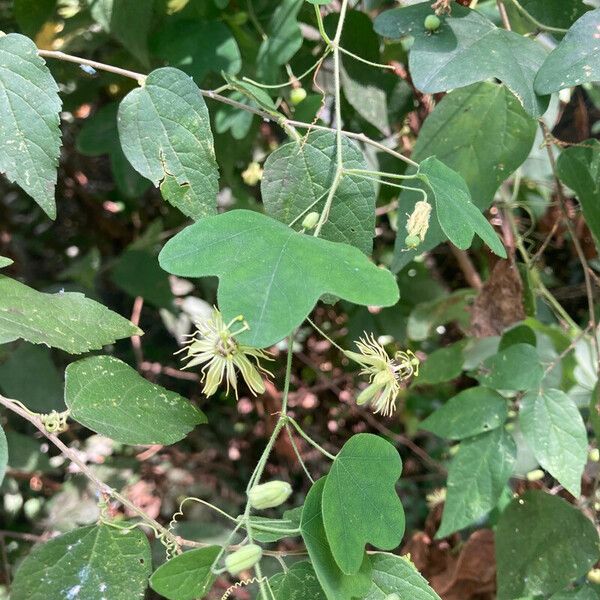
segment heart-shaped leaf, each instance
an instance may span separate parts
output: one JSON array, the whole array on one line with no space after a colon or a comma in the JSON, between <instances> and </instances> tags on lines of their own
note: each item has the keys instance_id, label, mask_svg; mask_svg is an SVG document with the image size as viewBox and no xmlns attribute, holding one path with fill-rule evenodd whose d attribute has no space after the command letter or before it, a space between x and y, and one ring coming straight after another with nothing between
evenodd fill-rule
<instances>
[{"instance_id":1,"label":"heart-shaped leaf","mask_svg":"<svg viewBox=\"0 0 600 600\"><path fill-rule=\"evenodd\" d=\"M391 273L374 265L356 248L296 232L285 225L260 213L243 210L235 210L204 219L186 228L167 243L159 255L160 266L170 273L186 277L219 276L218 303L226 321L243 314L251 329L239 335L239 340L256 347L269 346L281 340L303 321L323 294L332 294L357 304L387 306L395 304L399 296L397 285Z\"/></svg>"},{"instance_id":2,"label":"heart-shaped leaf","mask_svg":"<svg viewBox=\"0 0 600 600\"><path fill-rule=\"evenodd\" d=\"M348 576L340 569L333 556L325 531L322 514L322 503L323 489L328 478L324 477L314 483L306 497L303 509L301 524L302 535L313 566L323 590L328 600L351 600L364 597L371 585L371 565L367 554L363 551L359 572Z\"/></svg>"},{"instance_id":3,"label":"heart-shaped leaf","mask_svg":"<svg viewBox=\"0 0 600 600\"><path fill-rule=\"evenodd\" d=\"M536 348L527 343L519 343L508 347L487 359L483 365L485 373L480 379L482 384L497 390L529 390L537 387L541 381L544 374Z\"/></svg>"},{"instance_id":4,"label":"heart-shaped leaf","mask_svg":"<svg viewBox=\"0 0 600 600\"><path fill-rule=\"evenodd\" d=\"M396 448L382 438L371 434L359 434L353 436L343 447L336 457L325 482L323 493L323 522L332 553L340 569L348 575L358 572L362 564L365 547L369 543L382 550L392 550L400 544L405 528L404 510L395 489L402 470L402 463Z\"/></svg>"},{"instance_id":5,"label":"heart-shaped leaf","mask_svg":"<svg viewBox=\"0 0 600 600\"><path fill-rule=\"evenodd\" d=\"M535 78L535 91L540 94L548 94L568 87L572 87L587 82L600 81L600 8L586 13L574 23L558 46L549 54L539 70Z\"/></svg>"},{"instance_id":6,"label":"heart-shaped leaf","mask_svg":"<svg viewBox=\"0 0 600 600\"><path fill-rule=\"evenodd\" d=\"M118 114L118 127L122 148L128 160L139 173L153 182L155 186L160 186L163 197L189 217L196 219L216 213L216 197L218 190L218 169L215 159L213 141L208 111L199 89L190 77L178 69L170 68L162 68L152 71L141 87L130 92L121 103Z\"/></svg>"},{"instance_id":7,"label":"heart-shaped leaf","mask_svg":"<svg viewBox=\"0 0 600 600\"><path fill-rule=\"evenodd\" d=\"M182 397L148 381L122 361L110 356L95 356L72 363L67 368L65 374L65 401L70 410L71 417L90 429L117 441L128 444L171 444L180 440L198 424L206 423L205 415Z\"/></svg>"},{"instance_id":8,"label":"heart-shaped leaf","mask_svg":"<svg viewBox=\"0 0 600 600\"><path fill-rule=\"evenodd\" d=\"M498 28L479 12L453 3L451 15L443 18L440 28L433 34L424 27L425 17L432 13L431 2L427 1L406 7L393 9L382 13L375 21L375 30L381 35L395 40L409 35L415 37L409 58L409 67L415 86L423 92L436 93L495 78L503 82L515 94L529 114L536 117L544 113L548 105L549 97L539 97L533 89L533 81L547 54L542 45L530 39L513 32Z\"/></svg>"},{"instance_id":9,"label":"heart-shaped leaf","mask_svg":"<svg viewBox=\"0 0 600 600\"><path fill-rule=\"evenodd\" d=\"M210 546L203 548L193 549L176 556L159 567L152 575L150 579L151 588L169 600L193 600L197 598L204 598L211 588L216 578L212 571L212 567L220 551L220 546Z\"/></svg>"},{"instance_id":10,"label":"heart-shaped leaf","mask_svg":"<svg viewBox=\"0 0 600 600\"><path fill-rule=\"evenodd\" d=\"M11 599L16 600L82 599L89 600L141 600L144 596L152 566L150 548L146 535L140 529L124 530L104 525L76 529L36 547L18 567L11 589Z\"/></svg>"},{"instance_id":11,"label":"heart-shaped leaf","mask_svg":"<svg viewBox=\"0 0 600 600\"><path fill-rule=\"evenodd\" d=\"M488 245L493 252L502 258L506 258L506 251L499 238L488 221L471 201L470 191L462 177L435 157L429 157L420 163L419 172L422 179L426 182L433 192L436 206L436 216L442 230L451 242L459 248L464 249L470 247L475 233Z\"/></svg>"},{"instance_id":12,"label":"heart-shaped leaf","mask_svg":"<svg viewBox=\"0 0 600 600\"><path fill-rule=\"evenodd\" d=\"M8 34L0 37L0 136L0 169L10 180L15 182L36 201L48 216L53 219L56 215L54 193L57 177L57 169L60 147L59 113L61 109L58 87L44 61L38 54L35 44L27 37L17 34Z\"/></svg>"},{"instance_id":13,"label":"heart-shaped leaf","mask_svg":"<svg viewBox=\"0 0 600 600\"><path fill-rule=\"evenodd\" d=\"M587 461L588 447L586 427L579 411L573 399L560 390L549 389L530 393L523 397L519 414L519 420L523 434L540 465L554 477L572 494L577 498L581 492L581 478Z\"/></svg>"},{"instance_id":14,"label":"heart-shaped leaf","mask_svg":"<svg viewBox=\"0 0 600 600\"><path fill-rule=\"evenodd\" d=\"M21 338L30 342L59 348L73 354L77 354L96 349L122 338L141 334L141 330L127 320L98 303L79 293L68 292L53 294L41 293L13 279L0 275L0 339L8 340Z\"/></svg>"},{"instance_id":15,"label":"heart-shaped leaf","mask_svg":"<svg viewBox=\"0 0 600 600\"><path fill-rule=\"evenodd\" d=\"M299 141L283 145L270 155L265 162L261 190L266 213L288 225L294 222L293 229L300 230L302 225L302 215L310 211L322 212L336 169L336 139L334 133L317 131ZM333 241L350 243L369 255L372 249L375 221L375 192L373 184L367 180L348 174L343 176L333 198L329 218L322 230L322 238ZM345 169L368 169L362 151L352 142L343 137L343 164Z\"/></svg>"}]
</instances>

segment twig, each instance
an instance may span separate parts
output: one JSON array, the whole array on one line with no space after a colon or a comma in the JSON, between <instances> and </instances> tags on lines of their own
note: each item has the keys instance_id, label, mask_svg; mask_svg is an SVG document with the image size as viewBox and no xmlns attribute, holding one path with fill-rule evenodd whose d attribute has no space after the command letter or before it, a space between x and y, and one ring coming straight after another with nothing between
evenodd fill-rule
<instances>
[{"instance_id":1,"label":"twig","mask_svg":"<svg viewBox=\"0 0 600 600\"><path fill-rule=\"evenodd\" d=\"M481 278L474 266L467 252L456 247L452 244L450 244L450 248L458 263L469 285L476 290L481 290L483 286Z\"/></svg>"},{"instance_id":2,"label":"twig","mask_svg":"<svg viewBox=\"0 0 600 600\"><path fill-rule=\"evenodd\" d=\"M497 4L501 19L504 26L506 30L510 31L512 30L508 15L503 0L497 0Z\"/></svg>"}]
</instances>

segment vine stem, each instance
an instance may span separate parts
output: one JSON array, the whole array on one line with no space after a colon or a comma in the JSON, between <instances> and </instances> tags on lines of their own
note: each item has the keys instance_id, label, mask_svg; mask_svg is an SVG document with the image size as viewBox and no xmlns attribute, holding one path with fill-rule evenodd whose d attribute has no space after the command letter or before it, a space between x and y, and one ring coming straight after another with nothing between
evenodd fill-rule
<instances>
[{"instance_id":1,"label":"vine stem","mask_svg":"<svg viewBox=\"0 0 600 600\"><path fill-rule=\"evenodd\" d=\"M547 25L544 24L538 20L525 9L518 0L511 0L513 5L517 8L517 10L527 18L539 29L547 31L552 33L567 33L567 29L560 28Z\"/></svg>"},{"instance_id":2,"label":"vine stem","mask_svg":"<svg viewBox=\"0 0 600 600\"><path fill-rule=\"evenodd\" d=\"M21 407L18 401L0 395L0 404L9 410L17 414L32 424L48 439L60 450L62 454L78 467L82 474L90 480L98 490L100 494L104 494L113 498L129 509L138 516L150 527L166 539L180 546L182 540L173 534L166 528L150 517L142 510L133 503L110 486L99 479L93 472L80 458L76 452L64 444L60 438L56 435L47 431L40 418Z\"/></svg>"},{"instance_id":3,"label":"vine stem","mask_svg":"<svg viewBox=\"0 0 600 600\"><path fill-rule=\"evenodd\" d=\"M380 142L371 139L363 133L357 133L291 119L277 119L273 114L255 107L247 105L222 95L216 91L200 89L200 93L205 97L233 107L256 115L267 121L271 121L279 124L283 127L286 125L303 129L333 132L340 132L341 136L349 138L371 146L396 158L414 167L418 167L418 163ZM139 83L143 83L147 76L141 73L125 69L58 51L38 49L38 54L43 57L69 62L76 64L90 66L95 69L108 72L133 79Z\"/></svg>"}]
</instances>

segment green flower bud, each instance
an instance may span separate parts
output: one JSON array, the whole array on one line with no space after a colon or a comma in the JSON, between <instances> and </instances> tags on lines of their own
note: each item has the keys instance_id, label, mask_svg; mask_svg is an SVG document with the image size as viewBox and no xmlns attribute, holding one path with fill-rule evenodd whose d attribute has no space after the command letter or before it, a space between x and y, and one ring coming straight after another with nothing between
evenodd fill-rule
<instances>
[{"instance_id":1,"label":"green flower bud","mask_svg":"<svg viewBox=\"0 0 600 600\"><path fill-rule=\"evenodd\" d=\"M309 212L305 217L302 222L302 227L305 229L310 230L314 228L317 224L320 218L320 214L316 212Z\"/></svg>"},{"instance_id":2,"label":"green flower bud","mask_svg":"<svg viewBox=\"0 0 600 600\"><path fill-rule=\"evenodd\" d=\"M253 544L249 544L228 555L225 559L225 566L227 571L232 575L236 575L243 571L251 568L261 560L262 556L262 550L260 546Z\"/></svg>"},{"instance_id":3,"label":"green flower bud","mask_svg":"<svg viewBox=\"0 0 600 600\"><path fill-rule=\"evenodd\" d=\"M291 103L296 106L306 99L307 93L305 89L301 87L297 88L291 89L290 96Z\"/></svg>"},{"instance_id":4,"label":"green flower bud","mask_svg":"<svg viewBox=\"0 0 600 600\"><path fill-rule=\"evenodd\" d=\"M408 235L405 239L405 244L408 248L413 249L417 248L421 243L421 240L419 236L415 235Z\"/></svg>"},{"instance_id":5,"label":"green flower bud","mask_svg":"<svg viewBox=\"0 0 600 600\"><path fill-rule=\"evenodd\" d=\"M430 14L425 18L424 25L425 29L431 32L437 31L441 25L441 21L439 17L434 14Z\"/></svg>"},{"instance_id":6,"label":"green flower bud","mask_svg":"<svg viewBox=\"0 0 600 600\"><path fill-rule=\"evenodd\" d=\"M539 481L544 478L545 474L543 470L539 469L535 469L527 473L526 476L527 480L531 482L538 481Z\"/></svg>"},{"instance_id":7,"label":"green flower bud","mask_svg":"<svg viewBox=\"0 0 600 600\"><path fill-rule=\"evenodd\" d=\"M251 488L248 493L250 504L253 508L260 510L279 506L287 500L293 491L290 484L283 481L275 480L258 485Z\"/></svg>"},{"instance_id":8,"label":"green flower bud","mask_svg":"<svg viewBox=\"0 0 600 600\"><path fill-rule=\"evenodd\" d=\"M589 451L589 452L588 456L590 461L595 462L600 462L600 451L598 448L594 448Z\"/></svg>"}]
</instances>

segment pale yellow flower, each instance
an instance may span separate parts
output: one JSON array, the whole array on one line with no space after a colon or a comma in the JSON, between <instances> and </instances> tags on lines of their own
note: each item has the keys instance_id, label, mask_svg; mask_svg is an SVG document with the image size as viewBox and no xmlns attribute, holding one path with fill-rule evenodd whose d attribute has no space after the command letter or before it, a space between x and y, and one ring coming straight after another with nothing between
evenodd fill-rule
<instances>
[{"instance_id":1,"label":"pale yellow flower","mask_svg":"<svg viewBox=\"0 0 600 600\"><path fill-rule=\"evenodd\" d=\"M234 337L250 328L240 315L227 324L224 323L221 313L215 308L210 319L195 321L196 331L190 335L190 339L179 352L185 352L183 360L188 361L184 368L188 369L203 363L202 373L203 393L207 396L214 395L222 381L226 380L228 394L231 386L238 397L237 378L237 368L254 396L265 392L265 386L262 374L272 375L260 365L259 359L272 360L267 352L262 350L240 344ZM242 327L236 331L231 331L231 326L240 322Z\"/></svg>"},{"instance_id":2,"label":"pale yellow flower","mask_svg":"<svg viewBox=\"0 0 600 600\"><path fill-rule=\"evenodd\" d=\"M383 346L376 341L373 335L366 334L356 342L359 352L344 351L347 356L362 366L361 374L369 376L370 384L357 396L357 404L361 405L368 402L373 406L375 414L381 413L385 416L391 416L395 409L398 396L401 389L401 383L414 375L418 375L419 360L411 350L396 352L394 356L390 357Z\"/></svg>"}]
</instances>

